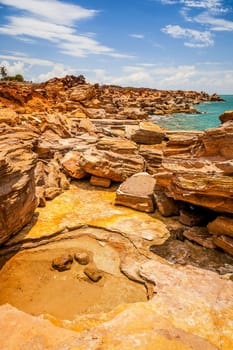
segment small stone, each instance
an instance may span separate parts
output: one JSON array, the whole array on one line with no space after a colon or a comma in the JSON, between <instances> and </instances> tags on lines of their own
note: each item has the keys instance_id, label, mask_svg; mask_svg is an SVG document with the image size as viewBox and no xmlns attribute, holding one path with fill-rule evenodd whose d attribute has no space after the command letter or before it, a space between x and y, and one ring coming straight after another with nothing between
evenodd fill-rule
<instances>
[{"instance_id":1,"label":"small stone","mask_svg":"<svg viewBox=\"0 0 233 350\"><path fill-rule=\"evenodd\" d=\"M206 218L206 214L204 210L203 211L203 212L195 207L192 207L192 209L184 209L180 210L180 214L179 219L180 223L191 227L193 226L197 226L205 224Z\"/></svg>"},{"instance_id":2,"label":"small stone","mask_svg":"<svg viewBox=\"0 0 233 350\"><path fill-rule=\"evenodd\" d=\"M84 269L84 272L89 279L94 282L98 282L103 276L103 275L102 271L98 270L95 266L89 266Z\"/></svg>"},{"instance_id":3,"label":"small stone","mask_svg":"<svg viewBox=\"0 0 233 350\"><path fill-rule=\"evenodd\" d=\"M109 188L111 185L111 179L100 177L95 176L91 176L90 183L91 185L96 186L107 188Z\"/></svg>"},{"instance_id":4,"label":"small stone","mask_svg":"<svg viewBox=\"0 0 233 350\"><path fill-rule=\"evenodd\" d=\"M78 252L76 253L75 253L74 257L77 262L82 265L86 265L90 262L90 258L88 254L89 253L83 252Z\"/></svg>"},{"instance_id":5,"label":"small stone","mask_svg":"<svg viewBox=\"0 0 233 350\"><path fill-rule=\"evenodd\" d=\"M52 265L53 269L58 270L60 272L65 271L71 269L71 266L73 262L73 257L69 254L65 254L61 256L57 258L56 258L52 261Z\"/></svg>"},{"instance_id":6,"label":"small stone","mask_svg":"<svg viewBox=\"0 0 233 350\"><path fill-rule=\"evenodd\" d=\"M179 208L177 202L172 198L167 197L165 193L160 189L159 191L158 187L155 192L155 199L157 207L162 216L166 217L178 215L179 213Z\"/></svg>"}]
</instances>

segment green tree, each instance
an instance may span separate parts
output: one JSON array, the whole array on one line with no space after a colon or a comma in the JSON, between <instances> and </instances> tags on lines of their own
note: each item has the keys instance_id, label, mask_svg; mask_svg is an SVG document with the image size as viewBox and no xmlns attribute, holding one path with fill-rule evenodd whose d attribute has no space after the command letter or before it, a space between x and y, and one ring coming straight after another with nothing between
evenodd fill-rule
<instances>
[{"instance_id":1,"label":"green tree","mask_svg":"<svg viewBox=\"0 0 233 350\"><path fill-rule=\"evenodd\" d=\"M23 76L21 74L17 74L13 77L14 79L15 80L21 82L25 81L24 80Z\"/></svg>"},{"instance_id":2,"label":"green tree","mask_svg":"<svg viewBox=\"0 0 233 350\"><path fill-rule=\"evenodd\" d=\"M1 66L0 69L0 73L2 77L2 80L5 80L7 76L7 70L5 66Z\"/></svg>"}]
</instances>

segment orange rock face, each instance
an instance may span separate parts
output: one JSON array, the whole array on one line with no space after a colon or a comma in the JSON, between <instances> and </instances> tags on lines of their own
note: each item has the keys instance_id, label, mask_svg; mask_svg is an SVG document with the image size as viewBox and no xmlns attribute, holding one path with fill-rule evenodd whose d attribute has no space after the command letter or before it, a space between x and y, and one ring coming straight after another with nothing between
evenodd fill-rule
<instances>
[{"instance_id":1,"label":"orange rock face","mask_svg":"<svg viewBox=\"0 0 233 350\"><path fill-rule=\"evenodd\" d=\"M27 141L23 142L23 137L27 138L28 136L26 131L25 133L13 134L6 136L1 136L0 169L0 204L0 244L7 240L10 236L16 233L31 220L37 205L35 190L34 170L36 163L36 155L30 151L30 147Z\"/></svg>"}]
</instances>

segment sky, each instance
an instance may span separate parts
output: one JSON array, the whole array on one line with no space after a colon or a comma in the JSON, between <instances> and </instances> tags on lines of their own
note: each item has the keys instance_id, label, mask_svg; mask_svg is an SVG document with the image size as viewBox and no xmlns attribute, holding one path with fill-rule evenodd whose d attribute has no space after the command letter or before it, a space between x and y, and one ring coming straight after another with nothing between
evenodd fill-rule
<instances>
[{"instance_id":1,"label":"sky","mask_svg":"<svg viewBox=\"0 0 233 350\"><path fill-rule=\"evenodd\" d=\"M0 66L5 66L9 75L22 74L26 80L37 82L45 81L54 77L61 77L68 74L85 76L87 81L91 83L112 84L124 86L147 87L159 89L208 91L208 93L233 94L233 0L228 0L0 0Z\"/></svg>"}]
</instances>

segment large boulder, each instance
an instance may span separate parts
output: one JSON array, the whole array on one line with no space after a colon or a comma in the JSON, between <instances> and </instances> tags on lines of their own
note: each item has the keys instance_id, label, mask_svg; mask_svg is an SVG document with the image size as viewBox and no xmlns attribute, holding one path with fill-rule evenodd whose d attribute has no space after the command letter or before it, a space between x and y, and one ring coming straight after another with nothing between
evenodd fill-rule
<instances>
[{"instance_id":1,"label":"large boulder","mask_svg":"<svg viewBox=\"0 0 233 350\"><path fill-rule=\"evenodd\" d=\"M116 192L116 196L115 203L117 205L121 205L133 208L134 209L145 212L153 212L155 209L154 200L154 196L155 180L152 176L145 172L144 172L133 175L122 183L119 187Z\"/></svg>"},{"instance_id":2,"label":"large boulder","mask_svg":"<svg viewBox=\"0 0 233 350\"><path fill-rule=\"evenodd\" d=\"M226 160L230 160L233 159L233 120L230 120L219 127L206 130L200 140L203 146L198 151L197 149L196 155L200 157L213 157Z\"/></svg>"},{"instance_id":3,"label":"large boulder","mask_svg":"<svg viewBox=\"0 0 233 350\"><path fill-rule=\"evenodd\" d=\"M145 163L144 158L139 155L131 154L122 154L110 151L99 150L93 147L81 154L79 164L85 172L96 176L110 179L117 182L121 182L130 176L138 172L144 171L145 167Z\"/></svg>"},{"instance_id":4,"label":"large boulder","mask_svg":"<svg viewBox=\"0 0 233 350\"><path fill-rule=\"evenodd\" d=\"M81 179L86 176L86 172L80 167L79 162L81 154L79 151L70 151L66 153L61 162L62 165L66 173L71 177L77 179Z\"/></svg>"},{"instance_id":5,"label":"large boulder","mask_svg":"<svg viewBox=\"0 0 233 350\"><path fill-rule=\"evenodd\" d=\"M153 144L160 144L165 138L165 133L161 128L161 127L151 122L142 122L139 124L139 128L137 128L132 132L131 139L137 143L142 144L152 145Z\"/></svg>"},{"instance_id":6,"label":"large boulder","mask_svg":"<svg viewBox=\"0 0 233 350\"><path fill-rule=\"evenodd\" d=\"M219 118L222 124L223 123L224 123L230 120L233 120L233 111L231 110L227 111L224 112L224 113L219 116Z\"/></svg>"},{"instance_id":7,"label":"large boulder","mask_svg":"<svg viewBox=\"0 0 233 350\"><path fill-rule=\"evenodd\" d=\"M139 155L137 150L137 146L134 142L120 138L102 138L97 142L96 146L88 149L80 155L79 165L85 172L98 177L107 178L117 182L121 182L125 180L130 176L136 173L141 172L145 170L145 161L143 157Z\"/></svg>"}]
</instances>

